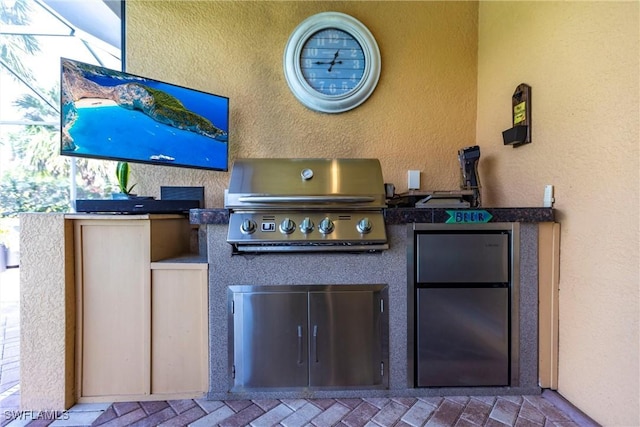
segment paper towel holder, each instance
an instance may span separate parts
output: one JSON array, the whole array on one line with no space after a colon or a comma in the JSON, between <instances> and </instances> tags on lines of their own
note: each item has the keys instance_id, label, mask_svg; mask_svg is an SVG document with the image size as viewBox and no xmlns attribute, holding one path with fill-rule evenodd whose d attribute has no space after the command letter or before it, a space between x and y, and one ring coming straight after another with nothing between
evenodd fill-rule
<instances>
[{"instance_id":1,"label":"paper towel holder","mask_svg":"<svg viewBox=\"0 0 640 427\"><path fill-rule=\"evenodd\" d=\"M531 142L531 87L524 83L522 83L516 87L512 97L512 107L513 127L502 132L504 145L511 145L517 147Z\"/></svg>"}]
</instances>

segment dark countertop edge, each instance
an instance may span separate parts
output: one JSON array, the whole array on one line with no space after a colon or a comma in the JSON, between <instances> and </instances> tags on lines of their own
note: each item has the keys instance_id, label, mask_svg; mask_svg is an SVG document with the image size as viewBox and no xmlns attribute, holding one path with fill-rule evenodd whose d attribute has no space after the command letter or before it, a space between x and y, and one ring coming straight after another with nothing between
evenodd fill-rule
<instances>
[{"instance_id":1,"label":"dark countertop edge","mask_svg":"<svg viewBox=\"0 0 640 427\"><path fill-rule=\"evenodd\" d=\"M554 208L538 207L516 207L512 208L490 208L468 209L424 208L389 208L384 210L386 225L399 225L413 223L444 223L450 217L447 211L471 212L480 210L488 212L493 216L489 222L520 222L524 223L555 222ZM200 225L224 225L229 223L229 210L224 208L213 208L211 209L191 209L189 215L190 223Z\"/></svg>"}]
</instances>

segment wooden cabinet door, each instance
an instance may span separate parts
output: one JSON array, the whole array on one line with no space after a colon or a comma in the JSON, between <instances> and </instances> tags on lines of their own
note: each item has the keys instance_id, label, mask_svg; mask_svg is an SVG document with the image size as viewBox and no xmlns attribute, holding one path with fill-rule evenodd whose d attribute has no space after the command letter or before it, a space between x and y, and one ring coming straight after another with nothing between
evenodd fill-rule
<instances>
[{"instance_id":1,"label":"wooden cabinet door","mask_svg":"<svg viewBox=\"0 0 640 427\"><path fill-rule=\"evenodd\" d=\"M78 361L79 397L119 395L143 395L149 393L149 361L150 323L149 292L150 287L149 230L148 221L111 221L87 220L75 222L76 278L78 325Z\"/></svg>"},{"instance_id":2,"label":"wooden cabinet door","mask_svg":"<svg viewBox=\"0 0 640 427\"><path fill-rule=\"evenodd\" d=\"M208 386L208 329L207 264L190 264L152 263L151 318L151 393L156 394L205 392Z\"/></svg>"}]
</instances>

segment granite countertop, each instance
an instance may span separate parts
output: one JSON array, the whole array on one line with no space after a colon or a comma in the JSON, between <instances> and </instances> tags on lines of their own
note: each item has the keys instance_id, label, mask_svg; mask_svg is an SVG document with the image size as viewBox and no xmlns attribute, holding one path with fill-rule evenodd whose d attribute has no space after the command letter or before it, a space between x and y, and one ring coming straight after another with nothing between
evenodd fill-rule
<instances>
[{"instance_id":1,"label":"granite countertop","mask_svg":"<svg viewBox=\"0 0 640 427\"><path fill-rule=\"evenodd\" d=\"M543 207L486 208L472 209L421 208L420 208L388 208L384 210L386 225L399 225L413 223L444 223L450 216L447 211L464 212L485 211L492 215L490 222L521 222L526 223L549 222L555 221L554 209ZM223 225L229 222L229 210L222 208L212 208L210 209L191 209L189 216L191 223L200 225L213 224Z\"/></svg>"}]
</instances>

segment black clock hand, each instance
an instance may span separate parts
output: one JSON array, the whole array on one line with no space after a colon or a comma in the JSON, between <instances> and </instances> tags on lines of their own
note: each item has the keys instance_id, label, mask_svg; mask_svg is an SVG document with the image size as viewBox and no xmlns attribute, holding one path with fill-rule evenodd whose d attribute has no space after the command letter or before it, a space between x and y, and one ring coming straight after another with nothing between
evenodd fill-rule
<instances>
[{"instance_id":1,"label":"black clock hand","mask_svg":"<svg viewBox=\"0 0 640 427\"><path fill-rule=\"evenodd\" d=\"M342 61L336 61L337 58L339 54L339 50L334 54L334 58L329 62L317 61L313 64L318 65L323 65L327 64L331 66L329 67L328 71L330 72L332 71L332 67L337 64L341 64L344 62Z\"/></svg>"},{"instance_id":2,"label":"black clock hand","mask_svg":"<svg viewBox=\"0 0 640 427\"><path fill-rule=\"evenodd\" d=\"M337 50L332 61L331 60L330 66L328 70L328 72L330 72L332 71L332 67L337 63L342 63L342 61L340 61L336 62L336 58L337 59L339 54L339 50Z\"/></svg>"},{"instance_id":3,"label":"black clock hand","mask_svg":"<svg viewBox=\"0 0 640 427\"><path fill-rule=\"evenodd\" d=\"M337 61L332 63L331 64L331 65L328 70L330 73L332 70L333 65L340 64L344 63L341 61Z\"/></svg>"}]
</instances>

